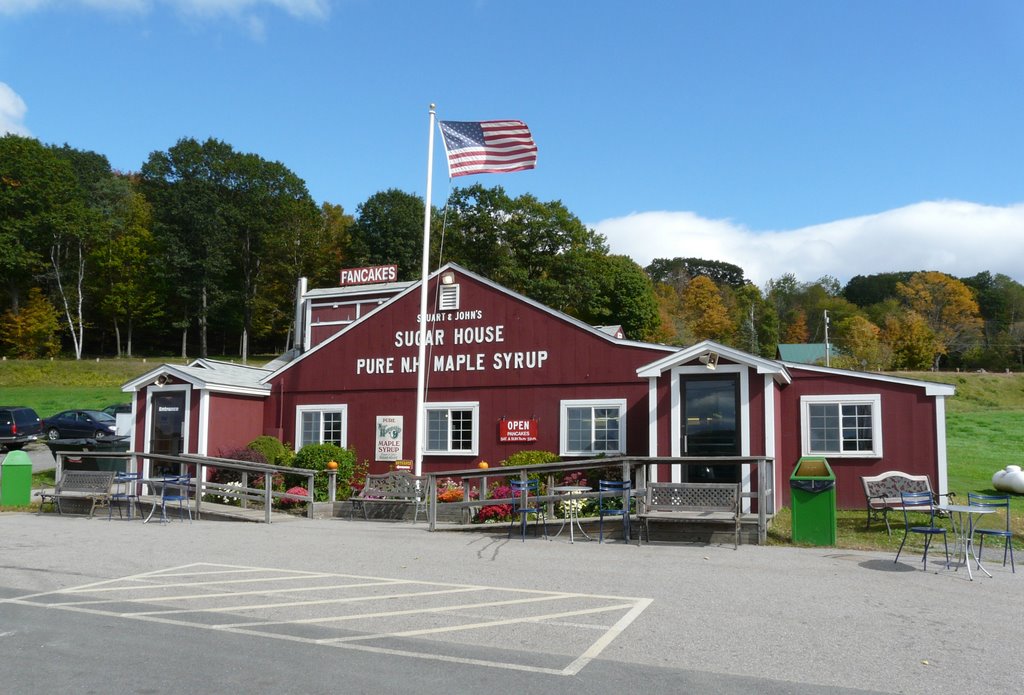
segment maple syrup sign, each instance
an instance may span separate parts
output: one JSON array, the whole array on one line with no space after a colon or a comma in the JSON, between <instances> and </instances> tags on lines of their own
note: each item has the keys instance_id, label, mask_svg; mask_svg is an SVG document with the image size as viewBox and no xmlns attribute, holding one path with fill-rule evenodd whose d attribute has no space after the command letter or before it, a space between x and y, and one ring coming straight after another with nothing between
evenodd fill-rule
<instances>
[{"instance_id":1,"label":"maple syrup sign","mask_svg":"<svg viewBox=\"0 0 1024 695\"><path fill-rule=\"evenodd\" d=\"M538 440L538 421L534 419L521 420L505 419L499 422L499 442L534 442Z\"/></svg>"},{"instance_id":2,"label":"maple syrup sign","mask_svg":"<svg viewBox=\"0 0 1024 695\"><path fill-rule=\"evenodd\" d=\"M483 320L483 312L478 310L432 314L427 317L431 327L426 331L426 344L438 352L429 358L428 369L433 372L461 372L531 370L542 370L550 357L547 350L520 350L508 349L506 344L507 333L503 324L458 326L444 324L472 320ZM393 341L393 347L406 353L388 357L374 356L360 357L355 360L355 375L368 375L404 373L417 373L420 334L417 329L395 331ZM452 349L451 353L440 351Z\"/></svg>"}]
</instances>

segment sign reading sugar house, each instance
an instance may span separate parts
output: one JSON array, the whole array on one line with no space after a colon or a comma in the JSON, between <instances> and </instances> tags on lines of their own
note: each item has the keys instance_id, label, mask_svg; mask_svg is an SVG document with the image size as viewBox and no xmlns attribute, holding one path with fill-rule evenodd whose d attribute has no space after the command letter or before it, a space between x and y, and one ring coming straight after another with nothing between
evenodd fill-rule
<instances>
[{"instance_id":1,"label":"sign reading sugar house","mask_svg":"<svg viewBox=\"0 0 1024 695\"><path fill-rule=\"evenodd\" d=\"M357 268L341 269L339 286L393 282L397 280L397 265L387 265L385 266L380 266Z\"/></svg>"},{"instance_id":2,"label":"sign reading sugar house","mask_svg":"<svg viewBox=\"0 0 1024 695\"><path fill-rule=\"evenodd\" d=\"M504 349L507 336L505 324L459 325L442 325L468 321L479 321L484 318L482 310L443 312L428 315L427 320L430 325L425 334L426 344L432 348L428 364L432 372L467 372L542 369L549 358L548 350L533 350L521 351ZM407 353L390 356L366 356L355 358L355 375L414 373L418 371L418 349L421 339L419 329L395 331L392 346Z\"/></svg>"}]
</instances>

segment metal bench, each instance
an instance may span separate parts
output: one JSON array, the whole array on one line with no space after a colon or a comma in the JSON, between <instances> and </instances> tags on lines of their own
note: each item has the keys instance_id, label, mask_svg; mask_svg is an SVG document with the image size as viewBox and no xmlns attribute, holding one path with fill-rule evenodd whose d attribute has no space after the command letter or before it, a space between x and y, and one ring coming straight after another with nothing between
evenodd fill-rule
<instances>
[{"instance_id":1,"label":"metal bench","mask_svg":"<svg viewBox=\"0 0 1024 695\"><path fill-rule=\"evenodd\" d=\"M637 519L642 520L648 543L650 540L650 521L733 524L734 548L738 548L740 534L741 506L741 496L739 483L649 483L641 500Z\"/></svg>"},{"instance_id":2,"label":"metal bench","mask_svg":"<svg viewBox=\"0 0 1024 695\"><path fill-rule=\"evenodd\" d=\"M87 516L92 517L96 507L110 504L111 492L115 473L111 471L65 471L52 492L39 492L40 502L38 513L42 513L44 504L53 504L59 514L65 514L62 502L75 501L73 508L88 509Z\"/></svg>"},{"instance_id":3,"label":"metal bench","mask_svg":"<svg viewBox=\"0 0 1024 695\"><path fill-rule=\"evenodd\" d=\"M414 524L421 510L426 514L426 500L427 483L425 476L416 476L404 471L393 471L385 474L368 474L363 488L350 499L351 505L350 518L353 518L357 510L361 511L365 520L370 520L367 505L382 505L393 512L400 511L403 519L407 506L415 504ZM395 518L394 512L386 518Z\"/></svg>"},{"instance_id":4,"label":"metal bench","mask_svg":"<svg viewBox=\"0 0 1024 695\"><path fill-rule=\"evenodd\" d=\"M954 498L954 493L935 494L931 486L929 477L925 475L913 475L898 471L888 471L874 476L860 476L866 497L867 519L867 526L869 530L872 519L882 518L885 522L888 534L892 535L888 514L891 510L902 512L904 508L900 493L929 492L937 502L939 497ZM918 507L908 507L906 511L929 513L927 505Z\"/></svg>"}]
</instances>

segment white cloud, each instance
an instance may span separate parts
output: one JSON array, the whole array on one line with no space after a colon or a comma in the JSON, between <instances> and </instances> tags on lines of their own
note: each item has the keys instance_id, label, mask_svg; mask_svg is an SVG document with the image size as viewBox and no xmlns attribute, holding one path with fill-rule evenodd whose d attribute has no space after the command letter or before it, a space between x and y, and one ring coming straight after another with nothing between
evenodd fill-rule
<instances>
[{"instance_id":1,"label":"white cloud","mask_svg":"<svg viewBox=\"0 0 1024 695\"><path fill-rule=\"evenodd\" d=\"M937 270L962 278L986 270L1007 275L1024 283L1024 204L999 207L960 201L936 201L919 203L873 215L845 219L792 230L756 232L729 220L710 220L690 212L643 212L601 221L591 226L606 237L612 252L629 256L644 267L655 258L693 257L730 262L743 268L746 277L762 287L767 280L792 272L800 281L812 281L829 274L844 283L853 276L896 271Z\"/></svg>"},{"instance_id":2,"label":"white cloud","mask_svg":"<svg viewBox=\"0 0 1024 695\"><path fill-rule=\"evenodd\" d=\"M27 136L31 134L22 122L27 111L27 107L23 99L6 83L0 82L0 135L11 134Z\"/></svg>"}]
</instances>

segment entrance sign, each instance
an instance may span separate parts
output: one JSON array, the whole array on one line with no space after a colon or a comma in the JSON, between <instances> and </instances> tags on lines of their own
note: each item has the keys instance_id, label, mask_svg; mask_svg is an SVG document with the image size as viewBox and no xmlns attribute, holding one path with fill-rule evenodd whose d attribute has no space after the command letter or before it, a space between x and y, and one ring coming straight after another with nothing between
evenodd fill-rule
<instances>
[{"instance_id":1,"label":"entrance sign","mask_svg":"<svg viewBox=\"0 0 1024 695\"><path fill-rule=\"evenodd\" d=\"M397 265L387 265L385 266L380 266L345 269L340 270L340 286L392 282L397 281Z\"/></svg>"},{"instance_id":2,"label":"entrance sign","mask_svg":"<svg viewBox=\"0 0 1024 695\"><path fill-rule=\"evenodd\" d=\"M499 442L534 442L538 440L538 421L535 419L515 420L511 419L504 419L499 422Z\"/></svg>"},{"instance_id":3,"label":"entrance sign","mask_svg":"<svg viewBox=\"0 0 1024 695\"><path fill-rule=\"evenodd\" d=\"M402 459L402 448L403 416L376 416L376 461L397 461Z\"/></svg>"}]
</instances>

